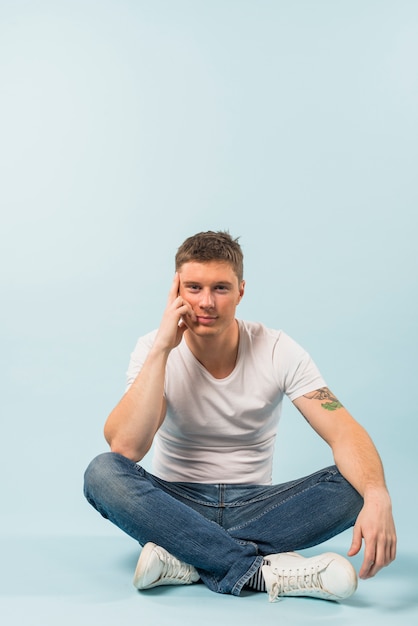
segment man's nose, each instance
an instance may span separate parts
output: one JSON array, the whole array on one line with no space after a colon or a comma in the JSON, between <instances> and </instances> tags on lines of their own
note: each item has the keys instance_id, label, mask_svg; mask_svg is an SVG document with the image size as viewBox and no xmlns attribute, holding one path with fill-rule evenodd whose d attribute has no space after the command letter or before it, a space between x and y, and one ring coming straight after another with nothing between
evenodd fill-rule
<instances>
[{"instance_id":1,"label":"man's nose","mask_svg":"<svg viewBox=\"0 0 418 626\"><path fill-rule=\"evenodd\" d=\"M202 308L213 308L214 306L214 300L213 295L210 290L202 290L201 294L201 298L199 303Z\"/></svg>"}]
</instances>

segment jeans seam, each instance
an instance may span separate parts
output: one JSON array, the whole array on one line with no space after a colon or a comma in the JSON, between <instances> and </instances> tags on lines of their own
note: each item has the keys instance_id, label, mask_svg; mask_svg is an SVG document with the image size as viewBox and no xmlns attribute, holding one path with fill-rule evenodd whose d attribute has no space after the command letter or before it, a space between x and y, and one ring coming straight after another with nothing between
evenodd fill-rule
<instances>
[{"instance_id":1,"label":"jeans seam","mask_svg":"<svg viewBox=\"0 0 418 626\"><path fill-rule=\"evenodd\" d=\"M218 507L219 503L217 502L210 502L192 497L188 494L182 490L175 487L176 483L170 483L169 481L165 481L150 473L145 470L139 464L135 463L136 468L143 476L148 478L157 483L163 490L180 497L191 502L198 504L202 506L213 507Z\"/></svg>"},{"instance_id":2,"label":"jeans seam","mask_svg":"<svg viewBox=\"0 0 418 626\"><path fill-rule=\"evenodd\" d=\"M316 487L316 484L306 487L304 490L300 491L296 494L291 495L285 499L265 510L259 515L251 519L246 521L245 524L242 524L228 528L227 531L232 532L239 530L241 530L250 524L262 518L267 514L275 509L292 500L294 497L299 496L305 493L311 489Z\"/></svg>"},{"instance_id":3,"label":"jeans seam","mask_svg":"<svg viewBox=\"0 0 418 626\"><path fill-rule=\"evenodd\" d=\"M307 492L311 489L317 487L318 482L311 484L301 491L291 495L277 503L277 502L269 508L264 510L257 516L248 520L243 524L236 525L228 528L227 531L232 532L243 529L250 524L264 517L268 513L287 502L291 501L294 497L299 496ZM329 482L332 478L339 474L339 470L335 466L331 466L308 476L311 478L316 474L324 474L326 469L327 474L324 479L325 482ZM305 479L293 482L290 487L281 493L284 493L303 483ZM261 501L267 498L260 498L253 501Z\"/></svg>"}]
</instances>

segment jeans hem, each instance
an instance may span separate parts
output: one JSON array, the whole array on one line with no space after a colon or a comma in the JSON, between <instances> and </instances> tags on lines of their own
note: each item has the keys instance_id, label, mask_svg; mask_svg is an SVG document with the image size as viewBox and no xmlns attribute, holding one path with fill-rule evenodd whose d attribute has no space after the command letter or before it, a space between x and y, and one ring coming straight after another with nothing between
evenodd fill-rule
<instances>
[{"instance_id":1,"label":"jeans hem","mask_svg":"<svg viewBox=\"0 0 418 626\"><path fill-rule=\"evenodd\" d=\"M245 585L257 571L261 566L263 562L263 557L258 555L252 565L243 576L239 579L231 590L231 594L236 596L240 595L242 590Z\"/></svg>"}]
</instances>

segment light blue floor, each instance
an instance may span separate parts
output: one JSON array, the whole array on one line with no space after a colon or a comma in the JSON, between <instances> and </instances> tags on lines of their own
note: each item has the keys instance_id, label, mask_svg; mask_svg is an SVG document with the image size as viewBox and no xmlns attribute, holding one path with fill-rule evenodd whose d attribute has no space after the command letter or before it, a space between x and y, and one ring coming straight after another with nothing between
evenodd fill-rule
<instances>
[{"instance_id":1,"label":"light blue floor","mask_svg":"<svg viewBox=\"0 0 418 626\"><path fill-rule=\"evenodd\" d=\"M163 587L140 593L133 588L131 581L139 550L134 542L127 537L110 535L98 537L4 537L0 540L1 558L0 619L2 626L45 626L88 625L113 626L121 624L171 626L189 624L205 625L232 624L258 626L258 624L303 625L314 623L332 623L340 625L415 625L418 621L418 554L400 554L396 562L371 581L360 581L358 591L350 600L340 604L304 598L285 598L274 604L269 604L266 595L261 593L248 593L239 598L214 594L200 584L184 587ZM321 548L344 552L344 548L330 542Z\"/></svg>"}]
</instances>

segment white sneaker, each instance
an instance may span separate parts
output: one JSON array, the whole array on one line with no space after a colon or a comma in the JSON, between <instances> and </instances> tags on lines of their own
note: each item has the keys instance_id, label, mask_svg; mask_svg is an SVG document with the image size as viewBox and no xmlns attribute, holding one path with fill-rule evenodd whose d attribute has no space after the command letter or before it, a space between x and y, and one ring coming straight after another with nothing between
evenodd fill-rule
<instances>
[{"instance_id":1,"label":"white sneaker","mask_svg":"<svg viewBox=\"0 0 418 626\"><path fill-rule=\"evenodd\" d=\"M271 564L261 566L270 602L275 602L279 596L306 596L329 600L338 600L347 598L353 594L357 587L357 575L351 563L340 555L328 552L315 557L306 558L294 553L275 554L264 557Z\"/></svg>"},{"instance_id":2,"label":"white sneaker","mask_svg":"<svg viewBox=\"0 0 418 626\"><path fill-rule=\"evenodd\" d=\"M170 554L163 548L153 543L147 543L142 550L136 568L133 581L134 586L140 590L147 589L161 585L182 585L191 584L198 581L200 577L198 573L194 567L180 561Z\"/></svg>"}]
</instances>

